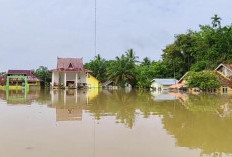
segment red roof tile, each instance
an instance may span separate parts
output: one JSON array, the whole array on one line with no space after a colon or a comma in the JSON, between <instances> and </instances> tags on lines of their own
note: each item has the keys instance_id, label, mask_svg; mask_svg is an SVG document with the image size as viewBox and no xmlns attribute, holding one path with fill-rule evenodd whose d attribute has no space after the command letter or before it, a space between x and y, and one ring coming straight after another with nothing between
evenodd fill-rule
<instances>
[{"instance_id":1,"label":"red roof tile","mask_svg":"<svg viewBox=\"0 0 232 157\"><path fill-rule=\"evenodd\" d=\"M31 70L8 70L8 73L1 76L0 77L0 82L6 82L8 74L9 75L26 75L28 77L28 81L31 82L41 81L39 78L34 75L33 74Z\"/></svg>"},{"instance_id":2,"label":"red roof tile","mask_svg":"<svg viewBox=\"0 0 232 157\"><path fill-rule=\"evenodd\" d=\"M18 75L16 74L20 75L21 73L21 75L26 74L24 75L29 75L33 72L30 70L8 70L8 73L6 74L13 74Z\"/></svg>"},{"instance_id":3,"label":"red roof tile","mask_svg":"<svg viewBox=\"0 0 232 157\"><path fill-rule=\"evenodd\" d=\"M57 69L50 70L53 71L69 71L72 72L70 71L78 72L76 71L81 72L93 72L84 68L83 59L81 58L57 58Z\"/></svg>"},{"instance_id":4,"label":"red roof tile","mask_svg":"<svg viewBox=\"0 0 232 157\"><path fill-rule=\"evenodd\" d=\"M84 71L83 60L82 58L57 58L57 69L71 70L75 69L76 70Z\"/></svg>"}]
</instances>

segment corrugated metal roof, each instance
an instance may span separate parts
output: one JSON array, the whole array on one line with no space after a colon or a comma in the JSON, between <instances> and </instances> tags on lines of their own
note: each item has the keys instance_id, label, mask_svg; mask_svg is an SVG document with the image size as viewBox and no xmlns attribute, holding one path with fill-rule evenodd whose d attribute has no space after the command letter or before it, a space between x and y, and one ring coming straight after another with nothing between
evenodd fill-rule
<instances>
[{"instance_id":1,"label":"corrugated metal roof","mask_svg":"<svg viewBox=\"0 0 232 157\"><path fill-rule=\"evenodd\" d=\"M152 82L156 82L163 85L173 85L177 83L179 81L175 79L153 79Z\"/></svg>"}]
</instances>

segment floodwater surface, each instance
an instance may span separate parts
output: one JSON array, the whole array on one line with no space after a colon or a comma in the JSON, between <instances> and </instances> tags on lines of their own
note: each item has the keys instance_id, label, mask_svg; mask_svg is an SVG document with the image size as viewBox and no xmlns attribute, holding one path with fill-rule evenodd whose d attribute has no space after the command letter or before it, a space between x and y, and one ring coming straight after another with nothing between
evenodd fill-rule
<instances>
[{"instance_id":1,"label":"floodwater surface","mask_svg":"<svg viewBox=\"0 0 232 157\"><path fill-rule=\"evenodd\" d=\"M85 91L70 90L32 91L0 91L0 156L3 157L143 157L198 157L202 156L219 157L227 157L232 156L232 96L228 95L191 95L176 93L159 93L129 90L127 89L114 91L93 89Z\"/></svg>"}]
</instances>

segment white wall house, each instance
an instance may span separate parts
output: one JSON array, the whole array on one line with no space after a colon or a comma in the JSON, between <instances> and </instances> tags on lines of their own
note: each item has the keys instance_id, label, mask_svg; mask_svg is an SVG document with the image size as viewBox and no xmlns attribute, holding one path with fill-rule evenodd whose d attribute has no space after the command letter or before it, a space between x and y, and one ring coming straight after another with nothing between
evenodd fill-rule
<instances>
[{"instance_id":1,"label":"white wall house","mask_svg":"<svg viewBox=\"0 0 232 157\"><path fill-rule=\"evenodd\" d=\"M52 87L55 87L61 85L65 87L70 87L76 88L80 86L86 86L86 81L88 74L89 70L84 69L83 62L82 58L57 58L57 68L53 70L52 71Z\"/></svg>"},{"instance_id":2,"label":"white wall house","mask_svg":"<svg viewBox=\"0 0 232 157\"><path fill-rule=\"evenodd\" d=\"M159 91L168 90L168 88L172 85L176 84L178 81L179 80L173 79L153 79L152 81L151 88L154 90Z\"/></svg>"}]
</instances>

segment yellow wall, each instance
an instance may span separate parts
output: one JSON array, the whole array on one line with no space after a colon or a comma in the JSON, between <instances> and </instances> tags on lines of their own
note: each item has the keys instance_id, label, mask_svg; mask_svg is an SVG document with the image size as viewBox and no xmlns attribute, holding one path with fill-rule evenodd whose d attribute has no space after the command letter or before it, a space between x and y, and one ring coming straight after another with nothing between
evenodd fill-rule
<instances>
[{"instance_id":1,"label":"yellow wall","mask_svg":"<svg viewBox=\"0 0 232 157\"><path fill-rule=\"evenodd\" d=\"M21 86L9 86L9 90L21 90L24 88ZM35 84L29 84L28 83L29 87L31 86L32 88L33 86L40 87L40 82L36 82ZM0 86L0 90L5 90L5 86Z\"/></svg>"},{"instance_id":2,"label":"yellow wall","mask_svg":"<svg viewBox=\"0 0 232 157\"><path fill-rule=\"evenodd\" d=\"M38 81L34 83L28 83L29 86L40 86L40 82Z\"/></svg>"},{"instance_id":3,"label":"yellow wall","mask_svg":"<svg viewBox=\"0 0 232 157\"><path fill-rule=\"evenodd\" d=\"M5 88L5 86L0 86L0 90L4 90Z\"/></svg>"},{"instance_id":4,"label":"yellow wall","mask_svg":"<svg viewBox=\"0 0 232 157\"><path fill-rule=\"evenodd\" d=\"M232 88L228 87L227 88L227 94L232 94ZM223 86L219 88L219 93L224 94L226 93L223 93L223 87L227 87L225 86Z\"/></svg>"},{"instance_id":5,"label":"yellow wall","mask_svg":"<svg viewBox=\"0 0 232 157\"><path fill-rule=\"evenodd\" d=\"M97 88L95 89L88 89L87 95L89 99L89 101L90 101L96 97L99 93L99 90L101 90Z\"/></svg>"},{"instance_id":6,"label":"yellow wall","mask_svg":"<svg viewBox=\"0 0 232 157\"><path fill-rule=\"evenodd\" d=\"M98 82L100 81L98 80L94 77L91 75L89 73L86 79L87 84L89 88L100 88L101 86L102 85Z\"/></svg>"}]
</instances>

